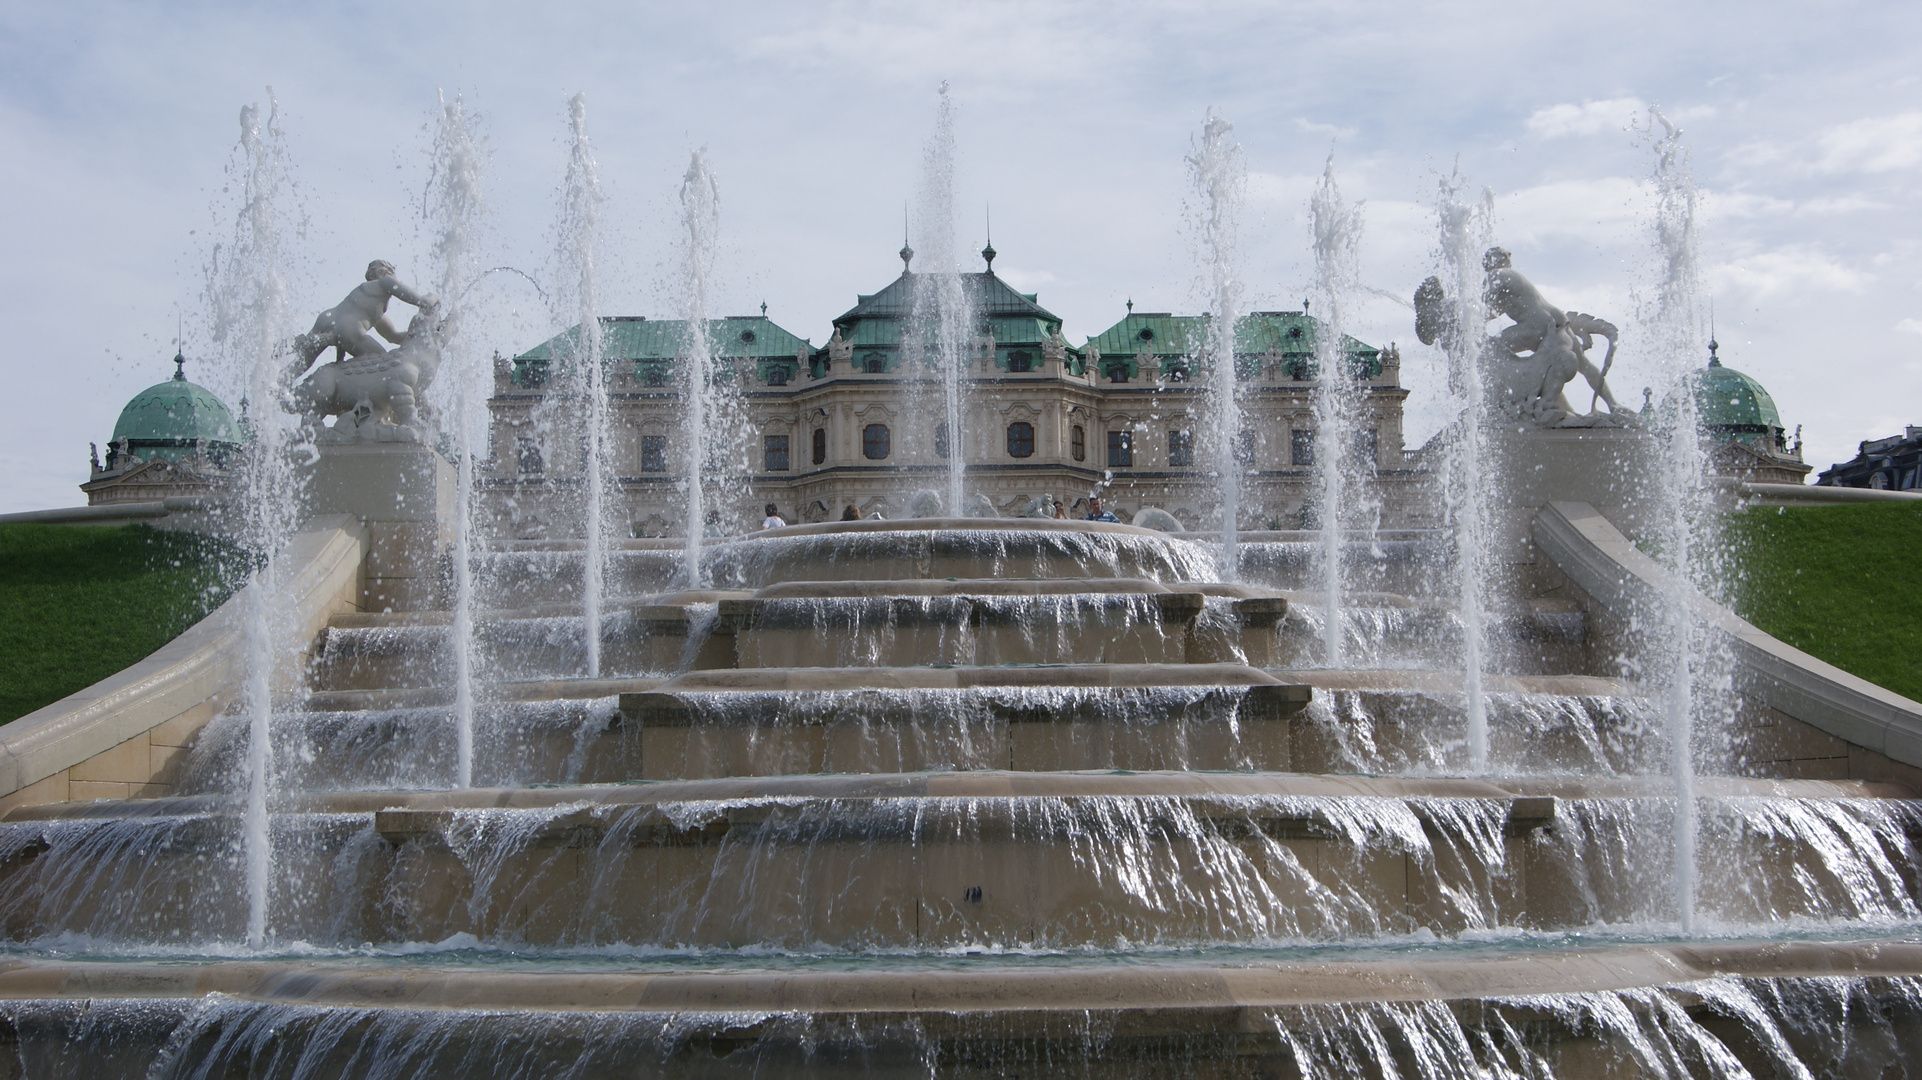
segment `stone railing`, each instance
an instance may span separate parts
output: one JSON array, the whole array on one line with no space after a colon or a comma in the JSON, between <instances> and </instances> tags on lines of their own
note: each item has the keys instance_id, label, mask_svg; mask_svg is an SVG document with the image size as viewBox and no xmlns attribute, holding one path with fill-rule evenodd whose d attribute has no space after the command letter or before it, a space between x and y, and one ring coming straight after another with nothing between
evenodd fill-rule
<instances>
[{"instance_id":1,"label":"stone railing","mask_svg":"<svg viewBox=\"0 0 1922 1080\"><path fill-rule=\"evenodd\" d=\"M1767 707L1847 743L1913 768L1922 768L1922 704L1843 671L1771 636L1690 588L1695 616L1724 635L1736 664L1735 689ZM1533 539L1573 583L1617 616L1648 623L1660 621L1674 579L1660 564L1639 549L1590 504L1552 501L1540 510L1533 521Z\"/></svg>"},{"instance_id":2,"label":"stone railing","mask_svg":"<svg viewBox=\"0 0 1922 1080\"><path fill-rule=\"evenodd\" d=\"M244 625L254 583L155 653L98 683L0 727L0 813L21 805L99 798L153 797L171 794L176 774L198 729L238 697L246 669ZM286 598L294 634L313 642L332 614L356 609L368 532L355 517L336 515L313 520L296 535L277 561L276 595ZM292 682L300 673L286 671L277 682Z\"/></svg>"}]
</instances>

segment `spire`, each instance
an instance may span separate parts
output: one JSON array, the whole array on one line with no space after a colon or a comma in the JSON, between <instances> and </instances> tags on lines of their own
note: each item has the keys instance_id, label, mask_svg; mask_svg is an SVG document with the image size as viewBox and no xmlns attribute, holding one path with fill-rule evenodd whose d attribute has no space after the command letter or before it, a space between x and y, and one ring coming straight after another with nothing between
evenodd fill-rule
<instances>
[{"instance_id":1,"label":"spire","mask_svg":"<svg viewBox=\"0 0 1922 1080\"><path fill-rule=\"evenodd\" d=\"M1722 365L1717 354L1719 346L1716 339L1715 326L1714 305L1711 297L1710 301L1711 329L1711 338L1709 345L1711 355L1708 367L1721 367Z\"/></svg>"},{"instance_id":2,"label":"spire","mask_svg":"<svg viewBox=\"0 0 1922 1080\"><path fill-rule=\"evenodd\" d=\"M174 360L176 367L176 371L173 376L174 381L185 381L184 370L184 316L177 314L177 336L176 340L177 350Z\"/></svg>"},{"instance_id":3,"label":"spire","mask_svg":"<svg viewBox=\"0 0 1922 1080\"><path fill-rule=\"evenodd\" d=\"M174 381L185 381L184 370L184 353L178 351L172 361L176 364L176 371L172 377Z\"/></svg>"},{"instance_id":4,"label":"spire","mask_svg":"<svg viewBox=\"0 0 1922 1080\"><path fill-rule=\"evenodd\" d=\"M909 224L908 219L908 208L904 203L904 245L898 254L904 264L904 275L911 272L911 260L915 254L908 241Z\"/></svg>"},{"instance_id":5,"label":"spire","mask_svg":"<svg viewBox=\"0 0 1922 1080\"><path fill-rule=\"evenodd\" d=\"M992 245L991 232L991 206L986 209L987 242L981 253L987 265L987 273L993 275L992 263L997 253Z\"/></svg>"},{"instance_id":6,"label":"spire","mask_svg":"<svg viewBox=\"0 0 1922 1080\"><path fill-rule=\"evenodd\" d=\"M768 308L767 304L764 299L760 305L760 310L762 318L765 319Z\"/></svg>"},{"instance_id":7,"label":"spire","mask_svg":"<svg viewBox=\"0 0 1922 1080\"><path fill-rule=\"evenodd\" d=\"M1134 305L1130 296L1126 302L1126 309L1131 316Z\"/></svg>"}]
</instances>

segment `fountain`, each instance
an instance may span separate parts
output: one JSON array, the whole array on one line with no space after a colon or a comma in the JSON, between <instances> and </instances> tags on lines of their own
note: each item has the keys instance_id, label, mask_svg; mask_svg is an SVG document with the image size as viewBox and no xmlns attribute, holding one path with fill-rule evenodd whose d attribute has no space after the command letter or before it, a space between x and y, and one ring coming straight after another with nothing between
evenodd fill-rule
<instances>
[{"instance_id":1,"label":"fountain","mask_svg":"<svg viewBox=\"0 0 1922 1080\"><path fill-rule=\"evenodd\" d=\"M1312 396L1317 435L1317 492L1321 515L1325 666L1335 669L1343 665L1344 547L1351 533L1350 521L1372 516L1365 505L1369 498L1361 475L1373 453L1362 438L1363 374L1354 370L1344 334L1348 295L1359 278L1359 248L1362 222L1359 207L1347 207L1335 180L1332 153L1310 204L1316 272L1316 289L1322 309L1316 353L1320 375ZM1371 527L1368 540L1372 548L1375 538Z\"/></svg>"},{"instance_id":2,"label":"fountain","mask_svg":"<svg viewBox=\"0 0 1922 1080\"><path fill-rule=\"evenodd\" d=\"M717 371L710 325L709 288L718 239L719 213L718 183L707 165L703 150L693 153L680 190L683 236L681 291L684 326L685 387L683 436L689 457L687 484L685 579L688 588L697 589L703 585L702 549L708 518L705 509L705 488L717 449L723 448L724 434L720 429Z\"/></svg>"},{"instance_id":3,"label":"fountain","mask_svg":"<svg viewBox=\"0 0 1922 1080\"><path fill-rule=\"evenodd\" d=\"M1236 349L1242 289L1237 248L1238 217L1246 183L1245 168L1239 145L1228 141L1233 125L1211 111L1204 123L1201 140L1187 160L1197 199L1194 209L1211 316L1205 350L1210 359L1212 454L1221 483L1221 563L1225 578L1233 580L1240 566L1237 539L1241 509L1242 472L1239 356Z\"/></svg>"},{"instance_id":4,"label":"fountain","mask_svg":"<svg viewBox=\"0 0 1922 1080\"><path fill-rule=\"evenodd\" d=\"M1328 580L1342 517L1380 478L1343 475L1304 560L1235 566L1237 514L1225 511L1222 537L1038 517L822 521L723 537L701 536L712 407L713 177L698 154L687 172L686 351L672 377L695 436L680 449L690 537L614 537L545 537L515 534L506 454L466 479L433 451L404 399L342 391L369 369L420 388L454 347L455 318L381 264L327 318L338 342L357 295L419 301L410 332L390 351L357 339L287 403L261 385L261 447L292 448L316 424L303 513L273 525L284 546L244 596L190 633L178 669L143 669L147 713L92 703L34 743L4 732L15 782L0 820L0 1064L21 1075L261 1076L1198 1075L1497 1077L1812 1075L1839 1062L1872 1076L1922 1067L1921 708L1774 643L1690 587L1702 537L1667 540L1687 471L1673 431L1617 409L1589 350L1614 327L1549 305L1488 236L1487 203L1452 176L1440 192L1441 268L1417 295L1417 335L1443 349L1461 419L1432 451L1428 496L1448 501L1450 546L1383 533L1370 589ZM277 159L267 124L243 154L258 182L219 295L234 299L233 356L275 356L281 325L273 284ZM441 292L472 275L472 121L443 107L435 220ZM1325 318L1316 345L1324 396L1347 375L1342 300L1357 224L1328 180L1317 203ZM1233 398L1235 277L1222 225L1208 353ZM1226 124L1211 120L1195 165L1231 210ZM620 430L618 418L566 429L560 411L596 387L584 372L553 385L552 431ZM1683 340L1692 264L1681 258L1669 308ZM1663 236L1687 238L1686 185L1677 180ZM563 263L591 296L595 260L589 243ZM1592 371L1589 410L1568 403L1563 387ZM107 781L133 746L147 778ZM497 391L542 391L501 368ZM591 167L567 188L591 206ZM1630 539L1662 538L1660 563ZM1659 177L1681 175L1668 142Z\"/></svg>"},{"instance_id":5,"label":"fountain","mask_svg":"<svg viewBox=\"0 0 1922 1080\"><path fill-rule=\"evenodd\" d=\"M576 329L563 365L574 385L574 399L584 410L584 416L567 419L582 426L584 488L581 509L585 552L581 598L586 670L590 678L600 675L603 613L606 596L607 505L605 492L607 456L607 390L603 356L603 331L598 312L598 253L601 195L597 166L587 134L585 94L576 94L568 103L572 142L563 187L558 231L562 242L557 256L575 304ZM548 417L550 424L565 433L575 425L567 421L557 425Z\"/></svg>"},{"instance_id":6,"label":"fountain","mask_svg":"<svg viewBox=\"0 0 1922 1080\"><path fill-rule=\"evenodd\" d=\"M925 270L914 279L911 315L906 332L920 348L926 364L934 368L940 390L941 429L946 432L945 460L943 505L948 513L964 514L966 433L963 394L977 328L971 298L964 282L954 228L954 195L956 156L953 106L946 81L940 85L935 130L925 149L916 218ZM915 254L904 245L904 260ZM991 369L996 358L987 357Z\"/></svg>"}]
</instances>

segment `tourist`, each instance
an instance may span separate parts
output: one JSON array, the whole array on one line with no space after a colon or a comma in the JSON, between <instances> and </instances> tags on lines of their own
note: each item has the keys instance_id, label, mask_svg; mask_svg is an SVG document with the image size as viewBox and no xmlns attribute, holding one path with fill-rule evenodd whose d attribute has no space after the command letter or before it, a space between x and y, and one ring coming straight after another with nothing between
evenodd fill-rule
<instances>
[{"instance_id":1,"label":"tourist","mask_svg":"<svg viewBox=\"0 0 1922 1080\"><path fill-rule=\"evenodd\" d=\"M1056 519L1066 519L1067 515L1065 506L1058 498L1053 501L1053 517Z\"/></svg>"},{"instance_id":2,"label":"tourist","mask_svg":"<svg viewBox=\"0 0 1922 1080\"><path fill-rule=\"evenodd\" d=\"M856 521L860 520L860 514L854 505L847 504L841 517L841 521Z\"/></svg>"},{"instance_id":3,"label":"tourist","mask_svg":"<svg viewBox=\"0 0 1922 1080\"><path fill-rule=\"evenodd\" d=\"M1110 511L1104 509L1099 498L1089 498L1090 511L1084 520L1102 522L1119 523L1118 517Z\"/></svg>"},{"instance_id":4,"label":"tourist","mask_svg":"<svg viewBox=\"0 0 1922 1080\"><path fill-rule=\"evenodd\" d=\"M769 503L765 507L765 517L760 527L764 530L783 527L787 524L783 518L779 516L776 504Z\"/></svg>"}]
</instances>

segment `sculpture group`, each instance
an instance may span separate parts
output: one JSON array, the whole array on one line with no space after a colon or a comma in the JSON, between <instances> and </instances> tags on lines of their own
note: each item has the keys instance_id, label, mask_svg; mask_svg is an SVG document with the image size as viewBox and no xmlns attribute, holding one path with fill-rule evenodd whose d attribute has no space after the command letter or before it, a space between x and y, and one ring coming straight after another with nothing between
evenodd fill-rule
<instances>
[{"instance_id":1,"label":"sculpture group","mask_svg":"<svg viewBox=\"0 0 1922 1080\"><path fill-rule=\"evenodd\" d=\"M455 331L455 319L441 316L438 296L419 293L398 279L393 264L380 259L369 264L364 280L338 304L320 313L311 331L293 338L293 357L286 375L294 403L318 442L433 442L434 428L424 409L423 394L437 372L444 347ZM386 313L390 298L412 305L418 310L404 330L397 328ZM317 358L330 347L338 358L307 374ZM323 424L327 417L337 418L331 428ZM397 346L390 351L380 339Z\"/></svg>"},{"instance_id":2,"label":"sculpture group","mask_svg":"<svg viewBox=\"0 0 1922 1080\"><path fill-rule=\"evenodd\" d=\"M1452 353L1460 346L1478 349L1492 411L1544 427L1616 427L1637 425L1638 417L1615 400L1605 381L1616 350L1619 331L1613 324L1588 314L1564 310L1549 303L1531 282L1512 268L1510 253L1497 246L1485 253L1483 299L1488 317L1507 316L1513 323L1477 343L1462 340L1463 335L1483 333L1460 326L1456 305L1449 300L1438 277L1428 277L1414 295L1417 335L1424 344L1440 343ZM1587 411L1579 411L1567 398L1564 387L1580 374L1594 392ZM1588 355L1596 337L1604 338L1609 346L1599 367ZM1596 411L1599 404L1607 404L1608 412Z\"/></svg>"}]
</instances>

